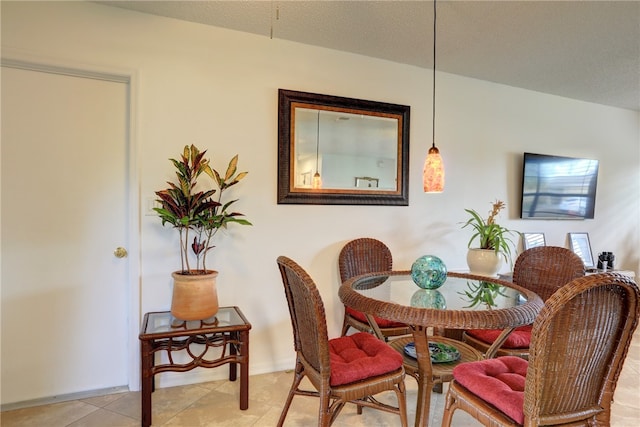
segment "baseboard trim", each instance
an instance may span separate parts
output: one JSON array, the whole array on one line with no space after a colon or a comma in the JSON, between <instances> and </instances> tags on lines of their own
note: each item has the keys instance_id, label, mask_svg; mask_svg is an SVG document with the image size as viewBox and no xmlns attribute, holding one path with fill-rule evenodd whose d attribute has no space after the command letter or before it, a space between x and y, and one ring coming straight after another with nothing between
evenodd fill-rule
<instances>
[{"instance_id":1,"label":"baseboard trim","mask_svg":"<svg viewBox=\"0 0 640 427\"><path fill-rule=\"evenodd\" d=\"M18 402L4 404L0 405L0 412L45 405L59 403L68 401L79 400L95 397L126 392L130 391L128 386L116 386L118 387L113 387L66 394L48 397L34 399Z\"/></svg>"},{"instance_id":2,"label":"baseboard trim","mask_svg":"<svg viewBox=\"0 0 640 427\"><path fill-rule=\"evenodd\" d=\"M156 388L162 388L195 384L225 379L228 378L228 366L225 365L226 368L218 369L195 369L191 371L183 372L167 372L156 375ZM84 399L106 395L139 390L131 390L126 386L113 387L47 397L0 405L0 412L51 404ZM275 365L266 363L258 364L250 367L250 376L272 373L282 371L290 371L295 365L295 358L281 361Z\"/></svg>"}]
</instances>

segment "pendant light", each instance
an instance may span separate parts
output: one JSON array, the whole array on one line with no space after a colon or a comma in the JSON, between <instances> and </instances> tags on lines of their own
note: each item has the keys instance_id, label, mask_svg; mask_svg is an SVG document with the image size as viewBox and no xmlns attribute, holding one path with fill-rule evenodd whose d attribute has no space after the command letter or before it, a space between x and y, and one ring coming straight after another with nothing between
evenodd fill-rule
<instances>
[{"instance_id":1,"label":"pendant light","mask_svg":"<svg viewBox=\"0 0 640 427\"><path fill-rule=\"evenodd\" d=\"M320 116L320 110L318 110L317 119L317 127L316 150L316 171L313 177L312 186L313 189L320 189L322 185L321 177L318 170L319 148L319 138Z\"/></svg>"},{"instance_id":2,"label":"pendant light","mask_svg":"<svg viewBox=\"0 0 640 427\"><path fill-rule=\"evenodd\" d=\"M423 185L425 193L439 193L444 191L444 180L445 176L444 165L438 149L435 144L435 109L436 105L435 101L436 77L436 0L433 0L433 77L432 118L432 145L425 160L423 172Z\"/></svg>"}]
</instances>

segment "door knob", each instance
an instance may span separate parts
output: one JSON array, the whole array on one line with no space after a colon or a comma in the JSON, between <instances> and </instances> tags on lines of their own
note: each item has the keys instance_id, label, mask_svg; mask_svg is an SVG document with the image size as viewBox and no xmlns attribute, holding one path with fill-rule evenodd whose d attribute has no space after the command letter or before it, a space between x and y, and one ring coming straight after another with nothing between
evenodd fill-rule
<instances>
[{"instance_id":1,"label":"door knob","mask_svg":"<svg viewBox=\"0 0 640 427\"><path fill-rule=\"evenodd\" d=\"M122 258L127 257L128 253L126 249L122 247L119 247L115 249L114 252L115 257L120 258Z\"/></svg>"}]
</instances>

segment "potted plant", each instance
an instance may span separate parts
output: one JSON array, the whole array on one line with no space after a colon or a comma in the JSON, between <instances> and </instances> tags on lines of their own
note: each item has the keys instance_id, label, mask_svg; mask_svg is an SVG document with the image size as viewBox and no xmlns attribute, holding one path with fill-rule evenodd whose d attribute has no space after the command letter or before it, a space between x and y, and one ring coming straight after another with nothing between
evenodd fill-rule
<instances>
[{"instance_id":1,"label":"potted plant","mask_svg":"<svg viewBox=\"0 0 640 427\"><path fill-rule=\"evenodd\" d=\"M502 260L511 263L511 258L513 242L510 236L514 232L502 226L496 222L496 218L500 211L505 208L504 202L497 200L492 204L492 208L486 221L475 210L469 209L464 209L471 217L465 222L462 228L470 226L474 231L468 243L469 250L467 256L467 262L472 274L495 276L501 267ZM478 246L473 246L475 242Z\"/></svg>"},{"instance_id":2,"label":"potted plant","mask_svg":"<svg viewBox=\"0 0 640 427\"><path fill-rule=\"evenodd\" d=\"M174 283L171 311L174 316L183 320L202 320L214 315L218 309L216 283L217 271L208 269L206 264L208 252L214 248L212 242L214 237L221 228L225 228L231 223L243 225L252 225L238 212L233 212L229 209L238 199L223 202L223 194L246 176L247 172L237 172L238 155L234 156L228 164L226 172L223 177L210 166L210 160L204 157L207 151L201 151L193 145L183 148L180 160L170 159L176 169L177 183L168 182L169 188L155 192L161 207L154 208L162 222L163 226L169 225L178 231L181 263L181 270L173 273ZM201 182L202 175L211 177L217 187L207 186Z\"/></svg>"}]
</instances>

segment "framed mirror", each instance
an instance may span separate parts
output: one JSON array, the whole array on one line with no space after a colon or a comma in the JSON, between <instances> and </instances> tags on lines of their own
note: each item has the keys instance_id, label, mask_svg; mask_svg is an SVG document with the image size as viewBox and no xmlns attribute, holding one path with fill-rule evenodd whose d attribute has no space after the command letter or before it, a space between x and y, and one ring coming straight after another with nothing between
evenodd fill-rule
<instances>
[{"instance_id":1,"label":"framed mirror","mask_svg":"<svg viewBox=\"0 0 640 427\"><path fill-rule=\"evenodd\" d=\"M279 89L278 129L278 204L331 204L354 205L408 205L409 157L409 134L410 106Z\"/></svg>"}]
</instances>

